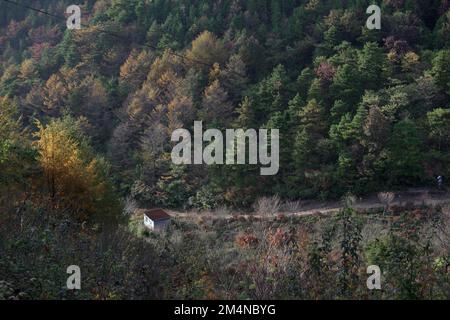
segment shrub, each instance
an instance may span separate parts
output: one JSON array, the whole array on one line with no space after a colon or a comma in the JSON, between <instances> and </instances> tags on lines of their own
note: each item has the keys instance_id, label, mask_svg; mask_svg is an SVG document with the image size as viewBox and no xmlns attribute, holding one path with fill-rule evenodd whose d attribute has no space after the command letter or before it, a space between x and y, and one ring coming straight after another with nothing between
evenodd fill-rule
<instances>
[{"instance_id":1,"label":"shrub","mask_svg":"<svg viewBox=\"0 0 450 320\"><path fill-rule=\"evenodd\" d=\"M124 204L123 213L125 216L129 216L133 214L138 207L138 206L137 202L133 199L129 197L128 196L125 200Z\"/></svg>"},{"instance_id":2,"label":"shrub","mask_svg":"<svg viewBox=\"0 0 450 320\"><path fill-rule=\"evenodd\" d=\"M380 202L384 205L384 208L385 212L389 209L391 205L395 198L395 194L392 192L382 192L378 193L378 198Z\"/></svg>"},{"instance_id":3,"label":"shrub","mask_svg":"<svg viewBox=\"0 0 450 320\"><path fill-rule=\"evenodd\" d=\"M285 201L282 206L282 210L285 212L291 213L295 213L301 211L302 207L302 201L300 200L296 200L298 201Z\"/></svg>"},{"instance_id":4,"label":"shrub","mask_svg":"<svg viewBox=\"0 0 450 320\"><path fill-rule=\"evenodd\" d=\"M235 242L238 247L243 248L248 248L257 245L259 242L258 238L255 235L247 233L239 233L235 238Z\"/></svg>"},{"instance_id":5,"label":"shrub","mask_svg":"<svg viewBox=\"0 0 450 320\"><path fill-rule=\"evenodd\" d=\"M276 228L275 232L269 233L268 238L269 245L275 247L281 247L287 244L292 238L290 234L281 228Z\"/></svg>"},{"instance_id":6,"label":"shrub","mask_svg":"<svg viewBox=\"0 0 450 320\"><path fill-rule=\"evenodd\" d=\"M253 208L255 212L256 213L262 215L272 215L277 213L280 210L281 204L280 196L276 195L275 196L269 197L264 197L260 198L254 203Z\"/></svg>"},{"instance_id":7,"label":"shrub","mask_svg":"<svg viewBox=\"0 0 450 320\"><path fill-rule=\"evenodd\" d=\"M191 197L191 203L193 207L199 210L212 210L216 208L218 204L217 198L211 189L212 188L206 187L202 187L196 194L192 199Z\"/></svg>"}]
</instances>

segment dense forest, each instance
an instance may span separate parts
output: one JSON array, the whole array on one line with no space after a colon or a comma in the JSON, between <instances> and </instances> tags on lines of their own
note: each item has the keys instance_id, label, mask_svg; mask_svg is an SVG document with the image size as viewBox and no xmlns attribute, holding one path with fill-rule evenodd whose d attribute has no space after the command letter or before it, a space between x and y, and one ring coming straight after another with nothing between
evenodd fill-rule
<instances>
[{"instance_id":1,"label":"dense forest","mask_svg":"<svg viewBox=\"0 0 450 320\"><path fill-rule=\"evenodd\" d=\"M108 175L119 193L144 203L169 207L212 207L221 202L240 207L248 205L259 195L276 194L286 198L338 198L347 192L358 194L433 183L436 176L450 174L450 115L448 94L450 78L450 17L448 1L382 1L382 30L367 30L366 1L165 1L86 1L82 7L82 30L68 30L64 21L1 2L1 46L0 93L2 105L9 105L28 132L23 138L36 143L38 129L60 132L61 147L66 137L79 146L90 145L91 152L80 151L80 161L86 165L98 156L103 159L95 164L109 167ZM261 177L257 166L173 166L170 160L170 135L177 127L192 128L194 120L202 120L206 128L278 128L280 132L280 172L274 177ZM33 1L34 6L62 17L70 1ZM19 143L24 152L38 149ZM15 155L3 145L1 154ZM2 141L16 142L2 133ZM53 186L57 194L63 186ZM4 166L13 164L10 160L2 162Z\"/></svg>"},{"instance_id":2,"label":"dense forest","mask_svg":"<svg viewBox=\"0 0 450 320\"><path fill-rule=\"evenodd\" d=\"M231 233L215 225L195 226L178 220L169 233L142 241L116 225L127 225L131 208L140 207L204 210L220 208L247 209L260 197L279 196L283 201L312 200L336 200L350 194L358 196L384 191L433 186L438 175L450 180L450 1L446 0L131 0L80 0L82 29L68 30L64 13L73 0L0 1L0 254L13 259L0 260L0 274L10 275L7 282L0 281L0 297L13 295L30 284L21 282L20 272L30 273L30 278L43 278L55 261L69 259L71 253L89 249L84 257L93 267L101 256L103 271L115 279L109 268L116 265L115 276L122 280L120 289L95 286L86 298L257 298L288 297L307 298L364 297L352 272L361 272L365 261L383 259L392 270L393 288L400 283L401 291L393 289L380 298L445 298L448 281L448 247L432 247L403 237L400 226L387 222L381 226L389 236L360 250L360 232L367 221L355 223L351 208L346 208L335 222L356 238L331 241L327 221L304 248L292 254L291 264L277 274L263 268L270 248L288 248L294 242L284 241L282 246L269 245L272 230L290 229L300 242L294 225L259 225L261 236L247 234L245 223ZM202 121L204 128L280 129L280 170L275 176L261 176L259 165L173 165L171 133L178 128L192 129L195 121ZM218 252L218 242L231 240L247 250L259 242L258 255L234 257L243 263L229 267L244 278L221 283L230 287L218 293L220 282L206 266L221 268L215 258L198 253L184 257L196 245ZM413 209L403 211L412 238L420 228L436 246L430 211L442 219L442 209L423 209L425 223L417 227L408 215ZM59 278L28 291L24 297L61 298L68 294L54 291ZM393 252L406 252L405 267L434 279L403 278L396 266ZM366 28L367 7L375 1L381 8L381 30ZM171 266L175 256L180 264L163 283L156 283L158 268ZM259 279L245 278L251 275L283 279L269 288L258 288ZM184 284L178 275L195 263L202 264ZM333 265L325 261L343 262L345 275L333 279ZM306 277L306 287L285 287L292 277ZM308 261L303 270L317 270L310 274L293 275L300 261ZM26 262L32 252L35 265L43 268L30 271ZM321 281L335 283L343 291L331 292ZM342 261L331 247L340 242L343 247ZM251 272L251 258L257 260L260 273ZM110 239L121 239L129 244L113 246ZM409 260L430 258L411 267ZM166 288L185 288L178 295ZM240 243L241 230L249 238ZM198 230L215 233L210 238ZM119 265L117 256L129 262ZM47 12L41 14L23 5ZM242 290L243 296L229 294ZM147 249L148 257L138 254Z\"/></svg>"}]
</instances>

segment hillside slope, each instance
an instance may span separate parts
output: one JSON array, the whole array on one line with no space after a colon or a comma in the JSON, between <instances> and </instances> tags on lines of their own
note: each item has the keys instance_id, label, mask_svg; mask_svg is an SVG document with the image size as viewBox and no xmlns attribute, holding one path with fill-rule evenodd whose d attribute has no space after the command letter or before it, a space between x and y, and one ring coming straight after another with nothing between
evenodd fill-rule
<instances>
[{"instance_id":1,"label":"hillside slope","mask_svg":"<svg viewBox=\"0 0 450 320\"><path fill-rule=\"evenodd\" d=\"M82 30L67 30L65 22L0 0L0 96L6 96L16 105L23 124L33 133L36 118L46 124L50 119L68 115L83 122L81 128L94 148L111 166L110 174L120 195L130 197L141 204L169 207L193 206L202 210L224 204L240 207L248 206L259 196L277 194L285 198L338 199L348 191L359 196L372 192L433 184L437 175L450 176L450 115L449 106L450 54L449 50L450 14L448 1L382 1L382 30L367 30L366 4L362 1L250 1L228 0L216 2L200 1L99 0L84 2L81 7L83 26ZM276 176L260 177L259 166L172 166L170 134L179 126L191 129L195 120L202 120L205 128L278 128L280 132L280 170ZM59 16L63 15L69 1L33 1L33 6Z\"/></svg>"}]
</instances>

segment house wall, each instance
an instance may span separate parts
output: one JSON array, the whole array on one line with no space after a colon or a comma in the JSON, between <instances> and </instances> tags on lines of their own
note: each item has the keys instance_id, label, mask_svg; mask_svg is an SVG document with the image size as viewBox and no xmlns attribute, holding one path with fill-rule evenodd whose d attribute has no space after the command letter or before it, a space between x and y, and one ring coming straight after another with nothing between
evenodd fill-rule
<instances>
[{"instance_id":1,"label":"house wall","mask_svg":"<svg viewBox=\"0 0 450 320\"><path fill-rule=\"evenodd\" d=\"M154 230L163 230L169 225L170 221L169 219L167 220L159 221L154 223Z\"/></svg>"},{"instance_id":2,"label":"house wall","mask_svg":"<svg viewBox=\"0 0 450 320\"><path fill-rule=\"evenodd\" d=\"M145 215L144 216L144 225L150 229L151 230L160 231L158 230L163 230L167 227L170 222L170 219L159 221L155 222L149 218Z\"/></svg>"},{"instance_id":3,"label":"house wall","mask_svg":"<svg viewBox=\"0 0 450 320\"><path fill-rule=\"evenodd\" d=\"M144 214L144 225L150 229L153 230L154 228L154 222L146 216Z\"/></svg>"}]
</instances>

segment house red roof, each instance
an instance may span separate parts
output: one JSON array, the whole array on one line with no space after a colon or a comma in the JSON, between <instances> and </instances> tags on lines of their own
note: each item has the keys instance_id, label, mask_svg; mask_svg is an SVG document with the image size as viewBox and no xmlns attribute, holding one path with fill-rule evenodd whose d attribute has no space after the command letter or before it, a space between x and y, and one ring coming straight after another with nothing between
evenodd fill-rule
<instances>
[{"instance_id":1,"label":"house red roof","mask_svg":"<svg viewBox=\"0 0 450 320\"><path fill-rule=\"evenodd\" d=\"M171 218L169 214L167 214L164 210L160 209L152 209L150 210L146 210L144 213L147 217L154 221L160 221L167 220Z\"/></svg>"}]
</instances>

